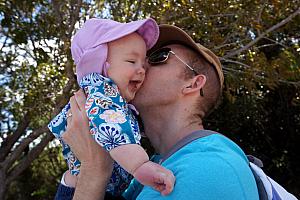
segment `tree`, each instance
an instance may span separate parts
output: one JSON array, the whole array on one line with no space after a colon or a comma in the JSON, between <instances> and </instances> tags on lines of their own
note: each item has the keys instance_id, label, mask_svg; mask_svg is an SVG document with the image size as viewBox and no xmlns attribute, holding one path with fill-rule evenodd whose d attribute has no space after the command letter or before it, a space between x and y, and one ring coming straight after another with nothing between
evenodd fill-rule
<instances>
[{"instance_id":1,"label":"tree","mask_svg":"<svg viewBox=\"0 0 300 200\"><path fill-rule=\"evenodd\" d=\"M57 185L60 181L61 174L65 171L67 167L62 155L61 149L57 148L45 148L38 158L34 160L28 168L19 176L11 184L6 194L6 200L37 200L41 199L46 200L53 200L57 187Z\"/></svg>"},{"instance_id":2,"label":"tree","mask_svg":"<svg viewBox=\"0 0 300 200\"><path fill-rule=\"evenodd\" d=\"M42 0L26 1L9 0L0 2L0 15L1 25L0 40L2 44L0 48L0 110L1 128L0 143L0 183L0 199L3 199L4 192L17 177L29 167L53 138L46 126L50 119L59 112L68 99L72 91L76 89L72 60L69 47L71 39L76 27L80 27L86 19L93 17L111 18L115 20L126 22L151 16L160 23L174 24L188 32L195 40L213 50L221 59L226 77L224 92L224 100L219 111L212 114L206 122L206 127L223 132L240 144L247 152L260 156L268 167L268 172L275 177L279 177L280 182L299 195L299 180L293 177L299 177L296 145L299 140L300 118L299 114L300 100L300 54L299 45L300 17L299 0L277 0L263 1L259 0L205 1L180 0L160 1L136 1L132 0L108 1L79 0L55 1Z\"/></svg>"},{"instance_id":3,"label":"tree","mask_svg":"<svg viewBox=\"0 0 300 200\"><path fill-rule=\"evenodd\" d=\"M14 180L20 175L43 150L46 145L53 139L46 126L52 112L52 117L67 102L69 93L74 86L73 66L69 49L71 36L79 16L79 10L82 6L80 1L71 1L62 3L58 1L16 1L12 0L1 4L1 40L4 41L1 47L1 94L1 137L0 160L0 199L3 199L4 192L11 183ZM51 109L56 106L54 113ZM63 11L66 15L61 15ZM61 95L57 95L60 91Z\"/></svg>"}]
</instances>

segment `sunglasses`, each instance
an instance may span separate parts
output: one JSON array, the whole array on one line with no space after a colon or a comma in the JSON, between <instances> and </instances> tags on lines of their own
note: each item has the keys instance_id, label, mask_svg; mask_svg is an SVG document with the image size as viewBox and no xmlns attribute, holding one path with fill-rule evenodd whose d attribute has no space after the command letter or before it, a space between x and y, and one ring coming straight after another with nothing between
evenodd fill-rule
<instances>
[{"instance_id":1,"label":"sunglasses","mask_svg":"<svg viewBox=\"0 0 300 200\"><path fill-rule=\"evenodd\" d=\"M198 73L189 65L178 56L170 49L172 48L162 48L160 49L159 49L150 54L148 58L148 63L152 65L156 65L159 64L164 63L168 60L170 55L172 54L173 55L187 67L196 75L198 75Z\"/></svg>"},{"instance_id":2,"label":"sunglasses","mask_svg":"<svg viewBox=\"0 0 300 200\"><path fill-rule=\"evenodd\" d=\"M148 56L148 63L151 65L156 65L164 63L169 59L170 55L173 55L188 68L195 74L193 75L199 75L194 69L194 68L189 65L182 59L178 56L170 48L164 47L166 48L162 48L155 51ZM202 87L200 90L200 95L203 96L204 96Z\"/></svg>"}]
</instances>

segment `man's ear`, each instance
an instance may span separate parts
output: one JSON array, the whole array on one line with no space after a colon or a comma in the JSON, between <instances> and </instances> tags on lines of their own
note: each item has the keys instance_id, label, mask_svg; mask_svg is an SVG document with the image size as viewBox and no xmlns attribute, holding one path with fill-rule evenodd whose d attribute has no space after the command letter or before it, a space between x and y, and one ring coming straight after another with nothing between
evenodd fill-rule
<instances>
[{"instance_id":1,"label":"man's ear","mask_svg":"<svg viewBox=\"0 0 300 200\"><path fill-rule=\"evenodd\" d=\"M190 80L186 86L182 89L182 93L184 94L188 94L196 92L199 93L200 89L203 88L206 82L206 76L202 74L195 76L194 78Z\"/></svg>"}]
</instances>

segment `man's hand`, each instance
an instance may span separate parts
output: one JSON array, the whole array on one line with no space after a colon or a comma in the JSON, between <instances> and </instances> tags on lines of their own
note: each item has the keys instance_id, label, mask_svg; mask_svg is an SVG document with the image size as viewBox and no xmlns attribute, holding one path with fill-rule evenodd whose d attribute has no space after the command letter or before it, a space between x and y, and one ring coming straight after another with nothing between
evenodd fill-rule
<instances>
[{"instance_id":1,"label":"man's hand","mask_svg":"<svg viewBox=\"0 0 300 200\"><path fill-rule=\"evenodd\" d=\"M85 108L86 97L85 96L84 91L80 90L73 95L70 100L71 108L71 117L68 117L67 126L67 130L62 136L63 140L69 145L76 156L81 162L80 173L78 177L78 181L76 187L74 199L98 199L104 198L105 190L107 184L111 175L113 162L111 158L107 152L98 144L95 141L90 134L88 120Z\"/></svg>"}]
</instances>

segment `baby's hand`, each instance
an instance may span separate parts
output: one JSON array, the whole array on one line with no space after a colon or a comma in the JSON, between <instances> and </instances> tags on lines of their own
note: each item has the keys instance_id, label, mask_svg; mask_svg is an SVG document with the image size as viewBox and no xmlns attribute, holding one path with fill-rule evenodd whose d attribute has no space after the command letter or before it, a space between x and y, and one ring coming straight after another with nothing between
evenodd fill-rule
<instances>
[{"instance_id":1,"label":"baby's hand","mask_svg":"<svg viewBox=\"0 0 300 200\"><path fill-rule=\"evenodd\" d=\"M169 170L163 167L162 166L150 161L148 161L135 170L134 174L133 175L141 184L150 186L159 191L163 196L170 194L174 188L175 178L172 172Z\"/></svg>"}]
</instances>

